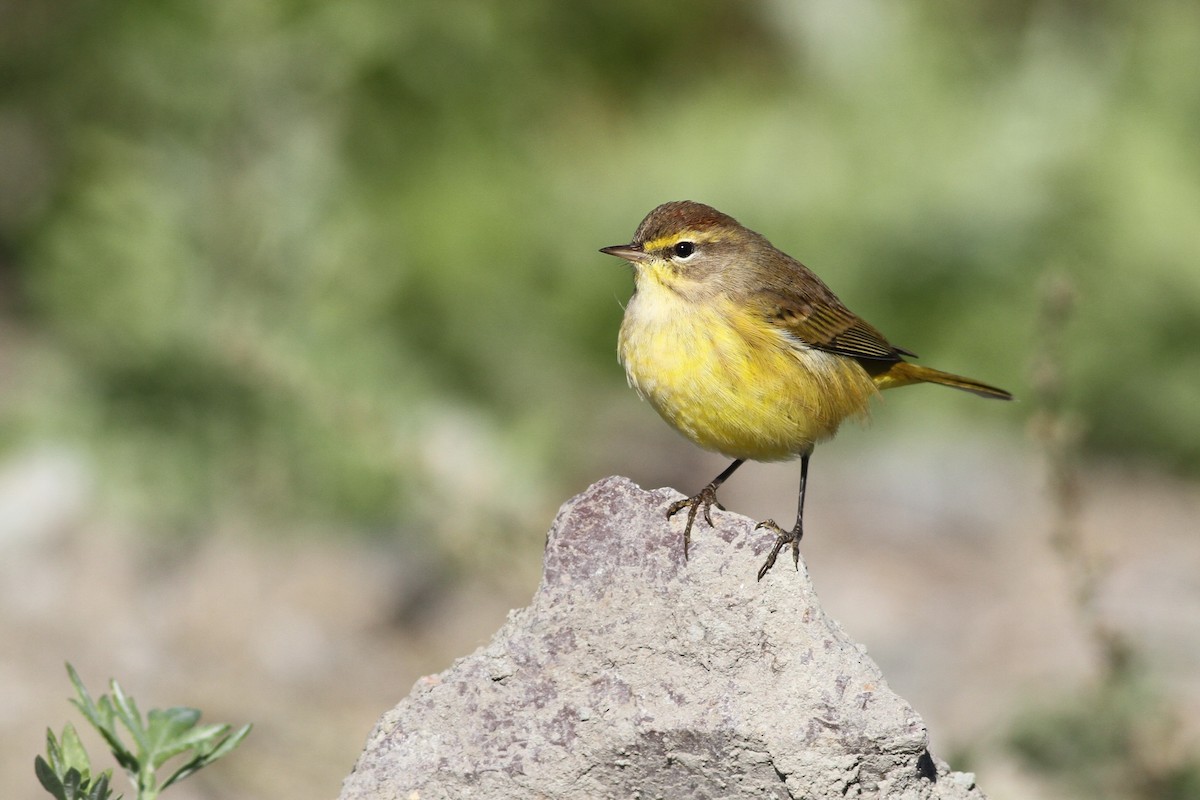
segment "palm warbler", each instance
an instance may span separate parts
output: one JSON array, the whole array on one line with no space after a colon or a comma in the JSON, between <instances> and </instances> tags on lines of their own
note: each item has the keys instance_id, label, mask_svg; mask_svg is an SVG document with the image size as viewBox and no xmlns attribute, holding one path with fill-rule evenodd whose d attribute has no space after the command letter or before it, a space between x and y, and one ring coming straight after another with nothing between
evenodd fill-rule
<instances>
[{"instance_id":1,"label":"palm warbler","mask_svg":"<svg viewBox=\"0 0 1200 800\"><path fill-rule=\"evenodd\" d=\"M696 444L735 460L698 494L669 506L667 518L688 508L684 537L685 559L698 510L712 526L710 511L718 489L745 460L768 461L802 459L797 518L792 530L784 530L771 519L757 525L777 533L776 543L758 573L759 581L772 568L781 549L790 543L797 569L809 459L816 443L833 437L844 419L864 415L876 391L925 382L950 386L988 398L1011 399L1009 392L974 380L905 362L916 354L890 344L879 331L850 311L812 271L727 215L700 203L685 201L662 204L644 217L630 244L601 248L601 252L623 258L634 267L636 289L626 308L619 336L619 356L632 387L671 425Z\"/></svg>"}]
</instances>

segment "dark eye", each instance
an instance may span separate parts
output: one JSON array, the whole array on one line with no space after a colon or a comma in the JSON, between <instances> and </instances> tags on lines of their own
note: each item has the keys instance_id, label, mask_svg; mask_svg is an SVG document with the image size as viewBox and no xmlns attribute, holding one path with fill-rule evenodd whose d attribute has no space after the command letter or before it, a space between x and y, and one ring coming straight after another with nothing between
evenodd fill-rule
<instances>
[{"instance_id":1,"label":"dark eye","mask_svg":"<svg viewBox=\"0 0 1200 800\"><path fill-rule=\"evenodd\" d=\"M672 251L676 257L685 259L691 256L695 251L695 246L693 242L689 241L680 241L673 246Z\"/></svg>"}]
</instances>

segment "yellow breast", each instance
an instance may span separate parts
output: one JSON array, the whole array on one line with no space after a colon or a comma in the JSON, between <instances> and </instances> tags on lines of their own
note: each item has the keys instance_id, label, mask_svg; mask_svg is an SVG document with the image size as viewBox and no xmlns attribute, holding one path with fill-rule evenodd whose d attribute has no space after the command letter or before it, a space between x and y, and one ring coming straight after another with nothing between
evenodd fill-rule
<instances>
[{"instance_id":1,"label":"yellow breast","mask_svg":"<svg viewBox=\"0 0 1200 800\"><path fill-rule=\"evenodd\" d=\"M871 378L854 360L799 345L766 322L740 309L725 297L693 302L655 281L642 281L627 307L619 336L619 355L631 385L674 427L701 447L735 458L765 461L787 459L809 452L817 441L831 437L845 417L863 414L876 390Z\"/></svg>"}]
</instances>

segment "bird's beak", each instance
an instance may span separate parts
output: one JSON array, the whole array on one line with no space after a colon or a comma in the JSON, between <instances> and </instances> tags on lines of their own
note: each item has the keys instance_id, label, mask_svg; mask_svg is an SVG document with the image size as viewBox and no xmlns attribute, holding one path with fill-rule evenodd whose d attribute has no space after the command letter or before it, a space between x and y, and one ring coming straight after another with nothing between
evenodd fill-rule
<instances>
[{"instance_id":1,"label":"bird's beak","mask_svg":"<svg viewBox=\"0 0 1200 800\"><path fill-rule=\"evenodd\" d=\"M645 261L648 257L639 244L632 243L625 245L618 245L601 248L600 252L621 258L629 262L634 263Z\"/></svg>"}]
</instances>

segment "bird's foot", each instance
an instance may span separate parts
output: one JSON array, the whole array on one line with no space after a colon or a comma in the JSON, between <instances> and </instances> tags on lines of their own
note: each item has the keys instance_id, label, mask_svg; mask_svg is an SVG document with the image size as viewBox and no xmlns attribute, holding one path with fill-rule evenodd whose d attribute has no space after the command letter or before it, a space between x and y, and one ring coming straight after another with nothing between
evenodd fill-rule
<instances>
[{"instance_id":1,"label":"bird's foot","mask_svg":"<svg viewBox=\"0 0 1200 800\"><path fill-rule=\"evenodd\" d=\"M685 561L688 557L691 531L698 512L702 509L704 518L710 527L714 527L710 511L713 504L720 510L725 510L716 497L717 484L711 483L697 494L687 499L675 502L667 510L666 517L669 519L682 510L687 507L688 513L683 537Z\"/></svg>"},{"instance_id":2,"label":"bird's foot","mask_svg":"<svg viewBox=\"0 0 1200 800\"><path fill-rule=\"evenodd\" d=\"M789 531L784 530L771 519L757 524L756 529L765 528L776 533L777 539L765 562L758 572L757 577L759 581L772 569L779 553L784 546L790 543L795 566L798 571L799 553L799 544L803 535L802 521L797 520L795 527Z\"/></svg>"}]
</instances>

